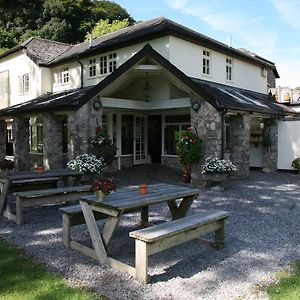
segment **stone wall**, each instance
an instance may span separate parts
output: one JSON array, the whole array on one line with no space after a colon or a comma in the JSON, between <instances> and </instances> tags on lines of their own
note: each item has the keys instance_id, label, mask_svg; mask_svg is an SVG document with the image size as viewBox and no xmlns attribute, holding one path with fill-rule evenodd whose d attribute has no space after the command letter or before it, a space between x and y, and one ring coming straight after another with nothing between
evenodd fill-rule
<instances>
[{"instance_id":1,"label":"stone wall","mask_svg":"<svg viewBox=\"0 0 300 300\"><path fill-rule=\"evenodd\" d=\"M6 155L6 122L4 120L0 120L0 160L4 159Z\"/></svg>"},{"instance_id":2,"label":"stone wall","mask_svg":"<svg viewBox=\"0 0 300 300\"><path fill-rule=\"evenodd\" d=\"M275 172L277 171L278 149L278 120L268 119L270 120L265 120L264 125L264 133L263 133L265 141L264 150L263 162L264 162L263 170L266 172Z\"/></svg>"},{"instance_id":3,"label":"stone wall","mask_svg":"<svg viewBox=\"0 0 300 300\"><path fill-rule=\"evenodd\" d=\"M60 116L56 116L46 112L43 116L43 144L44 142L43 149L43 164L46 169L50 169L61 168L63 167L63 158L62 135L62 120Z\"/></svg>"},{"instance_id":4,"label":"stone wall","mask_svg":"<svg viewBox=\"0 0 300 300\"><path fill-rule=\"evenodd\" d=\"M234 115L230 117L230 158L233 163L237 166L238 170L230 176L237 178L247 178L249 175L250 151L250 114L242 114L244 115L238 114L240 115Z\"/></svg>"},{"instance_id":5,"label":"stone wall","mask_svg":"<svg viewBox=\"0 0 300 300\"><path fill-rule=\"evenodd\" d=\"M68 160L74 159L78 155L83 154L88 152L89 145L90 139L94 137L96 132L96 128L101 126L102 122L102 109L96 111L92 105L92 100L75 112L68 113Z\"/></svg>"},{"instance_id":6,"label":"stone wall","mask_svg":"<svg viewBox=\"0 0 300 300\"><path fill-rule=\"evenodd\" d=\"M202 102L199 112L197 112L191 109L191 126L196 128L196 132L201 139L203 144L202 149L202 158L200 162L192 165L192 183L196 184L200 184L203 180L201 171L201 167L206 157L211 156L221 157L222 138L222 134L221 115L214 107L207 102ZM197 101L201 102L200 100L192 99Z\"/></svg>"},{"instance_id":7,"label":"stone wall","mask_svg":"<svg viewBox=\"0 0 300 300\"><path fill-rule=\"evenodd\" d=\"M13 128L14 144L14 158L16 169L16 170L20 171L27 170L31 169L31 159L29 153L29 118L25 118L15 117L14 120Z\"/></svg>"},{"instance_id":8,"label":"stone wall","mask_svg":"<svg viewBox=\"0 0 300 300\"><path fill-rule=\"evenodd\" d=\"M167 156L163 156L162 159L162 165L173 168L181 170L183 170L183 168L179 161L177 157Z\"/></svg>"}]
</instances>

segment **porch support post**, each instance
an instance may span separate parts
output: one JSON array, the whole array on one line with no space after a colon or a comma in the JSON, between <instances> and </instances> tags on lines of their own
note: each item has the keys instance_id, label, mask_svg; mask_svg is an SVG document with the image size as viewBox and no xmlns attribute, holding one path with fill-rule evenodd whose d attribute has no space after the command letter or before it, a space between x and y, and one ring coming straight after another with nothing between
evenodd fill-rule
<instances>
[{"instance_id":1,"label":"porch support post","mask_svg":"<svg viewBox=\"0 0 300 300\"><path fill-rule=\"evenodd\" d=\"M238 171L230 175L237 178L247 178L249 175L250 153L250 114L245 114L241 115L231 116L230 121L230 158L233 163L238 167Z\"/></svg>"},{"instance_id":2,"label":"porch support post","mask_svg":"<svg viewBox=\"0 0 300 300\"><path fill-rule=\"evenodd\" d=\"M62 120L60 116L56 116L52 114L48 113L43 113L43 141L44 145L43 150L43 163L45 168L48 169L63 168L63 157L62 134Z\"/></svg>"},{"instance_id":3,"label":"porch support post","mask_svg":"<svg viewBox=\"0 0 300 300\"><path fill-rule=\"evenodd\" d=\"M74 159L78 155L83 154L88 152L89 145L90 139L94 137L96 132L96 127L101 126L102 124L102 109L96 110L94 109L93 104L94 99L93 99L87 103L80 108L76 111L69 113L68 118L68 160Z\"/></svg>"},{"instance_id":4,"label":"porch support post","mask_svg":"<svg viewBox=\"0 0 300 300\"><path fill-rule=\"evenodd\" d=\"M4 159L6 155L6 124L5 120L0 120L0 160Z\"/></svg>"},{"instance_id":5,"label":"porch support post","mask_svg":"<svg viewBox=\"0 0 300 300\"><path fill-rule=\"evenodd\" d=\"M268 172L276 172L277 170L278 152L278 120L270 119L268 119L264 121L264 129L263 138L265 142L264 144L263 165L263 171Z\"/></svg>"},{"instance_id":6,"label":"porch support post","mask_svg":"<svg viewBox=\"0 0 300 300\"><path fill-rule=\"evenodd\" d=\"M191 108L191 126L195 128L198 135L202 141L202 158L200 162L192 165L192 184L201 184L202 180L201 166L207 156L215 156L221 158L222 138L222 126L221 122L222 120L221 115L213 106L208 103L196 98L191 98L192 104L195 100L201 104L199 111L195 111L195 110Z\"/></svg>"},{"instance_id":7,"label":"porch support post","mask_svg":"<svg viewBox=\"0 0 300 300\"><path fill-rule=\"evenodd\" d=\"M13 125L14 147L14 153L15 167L17 171L29 170L31 166L31 162L29 150L29 118L14 117L14 121Z\"/></svg>"}]
</instances>

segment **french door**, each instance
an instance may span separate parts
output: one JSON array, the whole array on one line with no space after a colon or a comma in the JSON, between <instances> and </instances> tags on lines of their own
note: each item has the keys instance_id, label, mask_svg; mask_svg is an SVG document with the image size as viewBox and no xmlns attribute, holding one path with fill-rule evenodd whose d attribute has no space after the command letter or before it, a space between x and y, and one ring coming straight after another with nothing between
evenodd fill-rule
<instances>
[{"instance_id":1,"label":"french door","mask_svg":"<svg viewBox=\"0 0 300 300\"><path fill-rule=\"evenodd\" d=\"M148 150L147 143L147 117L145 116L136 115L135 117L134 115L134 148L134 165L140 164L147 163Z\"/></svg>"}]
</instances>

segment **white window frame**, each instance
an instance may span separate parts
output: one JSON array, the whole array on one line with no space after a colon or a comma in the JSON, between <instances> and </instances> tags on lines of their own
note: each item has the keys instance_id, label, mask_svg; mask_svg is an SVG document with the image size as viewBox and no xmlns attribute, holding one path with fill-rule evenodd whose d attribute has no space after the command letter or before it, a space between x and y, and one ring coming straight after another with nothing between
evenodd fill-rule
<instances>
[{"instance_id":1,"label":"white window frame","mask_svg":"<svg viewBox=\"0 0 300 300\"><path fill-rule=\"evenodd\" d=\"M208 76L212 75L211 74L211 58L212 54L211 51L207 50L208 49L203 49L202 52L202 74Z\"/></svg>"},{"instance_id":2,"label":"white window frame","mask_svg":"<svg viewBox=\"0 0 300 300\"><path fill-rule=\"evenodd\" d=\"M100 56L100 75L104 75L108 74L108 59L107 55L102 55L104 56Z\"/></svg>"},{"instance_id":3,"label":"white window frame","mask_svg":"<svg viewBox=\"0 0 300 300\"><path fill-rule=\"evenodd\" d=\"M44 149L43 130L43 122L40 118L36 117L32 117L30 118L29 129L29 137L30 153L33 154L43 154ZM33 142L34 138L33 135L35 135L36 142ZM41 138L41 142L40 140Z\"/></svg>"},{"instance_id":4,"label":"white window frame","mask_svg":"<svg viewBox=\"0 0 300 300\"><path fill-rule=\"evenodd\" d=\"M184 115L188 116L189 114L190 113L183 112L182 113L174 114L163 114L162 117L162 155L166 157L177 157L177 155L175 154L169 154L165 151L167 151L165 147L166 137L165 130L166 132L166 127L172 125L179 126L179 140L180 140L182 136L181 133L183 130L182 126L191 126L191 121L187 122L181 121L183 122L166 122L166 117L175 116L179 116Z\"/></svg>"},{"instance_id":5,"label":"white window frame","mask_svg":"<svg viewBox=\"0 0 300 300\"><path fill-rule=\"evenodd\" d=\"M30 91L30 77L29 73L26 73L20 76L19 77L19 95L24 95L29 93Z\"/></svg>"},{"instance_id":6,"label":"white window frame","mask_svg":"<svg viewBox=\"0 0 300 300\"><path fill-rule=\"evenodd\" d=\"M93 58L89 59L88 75L88 78L93 78L97 76L97 62L96 58Z\"/></svg>"},{"instance_id":7,"label":"white window frame","mask_svg":"<svg viewBox=\"0 0 300 300\"><path fill-rule=\"evenodd\" d=\"M117 66L117 55L115 51L114 53L110 53L108 56L108 63L109 69L109 73L111 73L116 70Z\"/></svg>"},{"instance_id":8,"label":"white window frame","mask_svg":"<svg viewBox=\"0 0 300 300\"><path fill-rule=\"evenodd\" d=\"M226 59L226 65L225 69L226 75L226 81L233 81L233 59L228 57Z\"/></svg>"},{"instance_id":9,"label":"white window frame","mask_svg":"<svg viewBox=\"0 0 300 300\"><path fill-rule=\"evenodd\" d=\"M62 67L61 69L57 71L56 76L56 84L59 85L68 84L69 82L69 77L70 79L69 72L69 68L67 67Z\"/></svg>"},{"instance_id":10,"label":"white window frame","mask_svg":"<svg viewBox=\"0 0 300 300\"><path fill-rule=\"evenodd\" d=\"M1 71L0 74L0 101L2 101L2 105L6 103L8 106L8 102L9 86L9 71L7 70L5 71Z\"/></svg>"}]
</instances>

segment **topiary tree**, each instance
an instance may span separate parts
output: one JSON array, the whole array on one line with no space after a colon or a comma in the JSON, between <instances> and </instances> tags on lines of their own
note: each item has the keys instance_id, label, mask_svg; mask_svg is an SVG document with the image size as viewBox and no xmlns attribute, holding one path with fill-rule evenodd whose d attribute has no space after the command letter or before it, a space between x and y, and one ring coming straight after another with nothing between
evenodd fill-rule
<instances>
[{"instance_id":1,"label":"topiary tree","mask_svg":"<svg viewBox=\"0 0 300 300\"><path fill-rule=\"evenodd\" d=\"M178 156L180 163L184 166L183 181L187 183L190 182L191 176L191 164L200 161L201 157L202 144L202 140L195 134L189 130L188 130L185 135L181 137L180 141L177 143L176 148L176 152Z\"/></svg>"},{"instance_id":2,"label":"topiary tree","mask_svg":"<svg viewBox=\"0 0 300 300\"><path fill-rule=\"evenodd\" d=\"M113 143L106 132L104 131L97 131L95 138L91 140L90 145L91 152L99 159L99 158L103 158L104 162L107 166L111 165L114 159L117 152L117 148Z\"/></svg>"}]
</instances>

